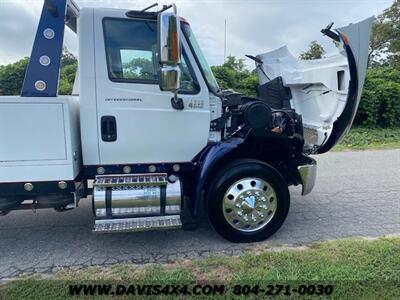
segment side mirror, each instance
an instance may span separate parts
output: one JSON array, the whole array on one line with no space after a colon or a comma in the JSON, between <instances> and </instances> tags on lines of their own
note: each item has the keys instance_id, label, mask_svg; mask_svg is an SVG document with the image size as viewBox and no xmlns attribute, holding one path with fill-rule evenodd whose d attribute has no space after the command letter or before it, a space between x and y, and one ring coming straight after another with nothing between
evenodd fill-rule
<instances>
[{"instance_id":1,"label":"side mirror","mask_svg":"<svg viewBox=\"0 0 400 300\"><path fill-rule=\"evenodd\" d=\"M170 91L175 93L178 91L179 87L181 72L179 67L181 54L180 33L181 35L179 17L174 13L160 13L158 16L158 44L159 62L160 66L159 73L159 86L162 91Z\"/></svg>"}]
</instances>

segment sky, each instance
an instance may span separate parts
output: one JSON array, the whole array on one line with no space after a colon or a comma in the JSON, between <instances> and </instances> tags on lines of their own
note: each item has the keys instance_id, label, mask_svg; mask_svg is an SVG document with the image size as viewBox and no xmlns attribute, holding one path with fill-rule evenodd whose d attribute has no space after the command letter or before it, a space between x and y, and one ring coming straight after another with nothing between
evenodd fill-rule
<instances>
[{"instance_id":1,"label":"sky","mask_svg":"<svg viewBox=\"0 0 400 300\"><path fill-rule=\"evenodd\" d=\"M394 0L244 0L176 0L179 15L185 17L189 22L210 65L221 65L224 61L224 35L225 19L227 24L226 37L227 42L226 53L241 58L246 54L257 55L287 45L292 53L296 56L307 49L308 45L312 40L316 40L325 47L328 54L336 50L331 40L321 35L320 30L333 20L338 28L359 21L371 16L379 14L393 3ZM0 64L6 64L16 61L25 56L29 57L41 10L44 0L0 0ZM170 1L160 0L106 0L102 1L86 0L74 0L81 7L107 7L129 9L142 9L156 2L161 5L170 3ZM78 54L78 44L76 35L67 28L65 36L65 45L73 54ZM253 64L251 60L245 59L246 66L252 68Z\"/></svg>"}]
</instances>

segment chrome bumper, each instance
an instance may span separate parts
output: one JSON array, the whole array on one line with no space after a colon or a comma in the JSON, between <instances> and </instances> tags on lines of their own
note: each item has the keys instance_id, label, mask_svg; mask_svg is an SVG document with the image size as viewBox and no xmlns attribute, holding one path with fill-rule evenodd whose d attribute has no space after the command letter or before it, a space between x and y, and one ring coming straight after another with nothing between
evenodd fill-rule
<instances>
[{"instance_id":1,"label":"chrome bumper","mask_svg":"<svg viewBox=\"0 0 400 300\"><path fill-rule=\"evenodd\" d=\"M302 195L306 195L310 193L314 187L316 179L317 169L317 165L315 160L311 158L308 159L310 159L310 163L305 165L298 166L298 171L301 179L302 189Z\"/></svg>"}]
</instances>

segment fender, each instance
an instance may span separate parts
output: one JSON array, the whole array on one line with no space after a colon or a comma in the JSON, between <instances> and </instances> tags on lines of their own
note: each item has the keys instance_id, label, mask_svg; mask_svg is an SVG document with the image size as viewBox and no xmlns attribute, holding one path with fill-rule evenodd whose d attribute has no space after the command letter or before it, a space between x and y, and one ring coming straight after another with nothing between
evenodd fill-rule
<instances>
[{"instance_id":1,"label":"fender","mask_svg":"<svg viewBox=\"0 0 400 300\"><path fill-rule=\"evenodd\" d=\"M225 141L210 145L203 150L198 156L199 158L197 162L200 166L196 178L196 186L195 191L193 197L193 215L196 216L199 212L202 190L204 189L204 185L211 170L219 160L229 153L238 148L242 144L244 143L245 139L239 138L232 138Z\"/></svg>"}]
</instances>

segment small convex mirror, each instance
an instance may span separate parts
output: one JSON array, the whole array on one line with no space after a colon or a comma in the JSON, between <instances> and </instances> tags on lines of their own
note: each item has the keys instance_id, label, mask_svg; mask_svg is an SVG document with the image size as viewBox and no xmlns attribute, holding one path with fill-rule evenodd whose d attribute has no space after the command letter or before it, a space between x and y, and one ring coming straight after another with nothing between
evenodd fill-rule
<instances>
[{"instance_id":1,"label":"small convex mirror","mask_svg":"<svg viewBox=\"0 0 400 300\"><path fill-rule=\"evenodd\" d=\"M159 61L160 65L159 76L159 83L161 91L168 91L175 92L179 89L179 85L181 72L179 67L181 55L180 33L181 35L179 17L174 13L168 12L163 12L158 15L158 29Z\"/></svg>"}]
</instances>

